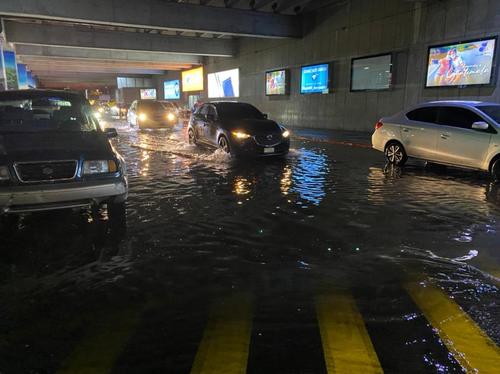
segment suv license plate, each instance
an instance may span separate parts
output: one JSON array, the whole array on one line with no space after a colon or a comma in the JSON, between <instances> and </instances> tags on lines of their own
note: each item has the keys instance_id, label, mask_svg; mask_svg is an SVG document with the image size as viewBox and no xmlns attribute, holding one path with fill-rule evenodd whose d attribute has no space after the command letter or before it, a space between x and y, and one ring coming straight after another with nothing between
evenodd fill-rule
<instances>
[{"instance_id":1,"label":"suv license plate","mask_svg":"<svg viewBox=\"0 0 500 374\"><path fill-rule=\"evenodd\" d=\"M264 153L274 153L274 147L270 147L272 148L264 148Z\"/></svg>"}]
</instances>

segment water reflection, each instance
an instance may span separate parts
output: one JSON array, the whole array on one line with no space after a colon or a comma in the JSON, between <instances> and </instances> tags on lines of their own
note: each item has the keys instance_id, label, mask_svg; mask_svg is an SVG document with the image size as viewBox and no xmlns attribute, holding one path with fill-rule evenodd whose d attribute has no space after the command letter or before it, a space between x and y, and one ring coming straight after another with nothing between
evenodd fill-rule
<instances>
[{"instance_id":1,"label":"water reflection","mask_svg":"<svg viewBox=\"0 0 500 374\"><path fill-rule=\"evenodd\" d=\"M297 161L293 166L291 171L292 177L290 192L295 192L305 201L314 205L319 205L326 195L325 184L327 177L330 172L330 167L327 156L320 151L304 149L300 149Z\"/></svg>"},{"instance_id":2,"label":"water reflection","mask_svg":"<svg viewBox=\"0 0 500 374\"><path fill-rule=\"evenodd\" d=\"M282 176L280 182L280 188L283 195L288 195L292 186L292 177L293 171L291 166L290 165L286 165L283 169Z\"/></svg>"},{"instance_id":3,"label":"water reflection","mask_svg":"<svg viewBox=\"0 0 500 374\"><path fill-rule=\"evenodd\" d=\"M252 185L251 181L247 178L241 176L237 176L234 181L234 187L233 192L237 195L248 195L251 191Z\"/></svg>"}]
</instances>

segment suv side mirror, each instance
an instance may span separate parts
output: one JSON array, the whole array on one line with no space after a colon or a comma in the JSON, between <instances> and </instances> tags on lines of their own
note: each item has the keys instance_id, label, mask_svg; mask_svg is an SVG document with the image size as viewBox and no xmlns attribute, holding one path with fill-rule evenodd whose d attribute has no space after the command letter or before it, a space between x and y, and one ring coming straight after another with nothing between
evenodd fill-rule
<instances>
[{"instance_id":1,"label":"suv side mirror","mask_svg":"<svg viewBox=\"0 0 500 374\"><path fill-rule=\"evenodd\" d=\"M212 122L216 120L216 116L213 114L206 114L206 117L205 115L206 120Z\"/></svg>"},{"instance_id":2,"label":"suv side mirror","mask_svg":"<svg viewBox=\"0 0 500 374\"><path fill-rule=\"evenodd\" d=\"M489 129L489 124L487 122L481 121L477 121L479 122L474 122L472 125L472 129L479 130L480 130L484 131Z\"/></svg>"},{"instance_id":3,"label":"suv side mirror","mask_svg":"<svg viewBox=\"0 0 500 374\"><path fill-rule=\"evenodd\" d=\"M263 117L264 119L268 119L268 114L267 113L263 113Z\"/></svg>"},{"instance_id":4,"label":"suv side mirror","mask_svg":"<svg viewBox=\"0 0 500 374\"><path fill-rule=\"evenodd\" d=\"M117 130L114 128L106 128L104 131L104 132L108 138L114 138L118 136Z\"/></svg>"}]
</instances>

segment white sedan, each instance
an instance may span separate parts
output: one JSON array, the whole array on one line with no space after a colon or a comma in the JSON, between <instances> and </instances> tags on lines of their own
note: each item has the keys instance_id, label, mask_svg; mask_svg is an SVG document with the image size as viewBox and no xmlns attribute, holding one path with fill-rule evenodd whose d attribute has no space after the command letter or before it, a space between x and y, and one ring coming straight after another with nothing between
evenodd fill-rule
<instances>
[{"instance_id":1,"label":"white sedan","mask_svg":"<svg viewBox=\"0 0 500 374\"><path fill-rule=\"evenodd\" d=\"M437 101L418 105L408 110L399 113L391 117L382 118L375 126L375 130L372 136L372 145L374 149L384 152L388 162L402 166L409 156L439 164L489 171L495 180L500 179L500 104L474 101Z\"/></svg>"}]
</instances>

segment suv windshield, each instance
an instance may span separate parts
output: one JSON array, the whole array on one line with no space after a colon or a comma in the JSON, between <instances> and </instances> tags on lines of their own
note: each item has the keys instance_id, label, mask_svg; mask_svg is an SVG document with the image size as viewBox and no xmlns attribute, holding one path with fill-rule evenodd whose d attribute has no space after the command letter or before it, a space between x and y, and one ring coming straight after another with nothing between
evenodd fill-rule
<instances>
[{"instance_id":1,"label":"suv windshield","mask_svg":"<svg viewBox=\"0 0 500 374\"><path fill-rule=\"evenodd\" d=\"M163 103L159 101L155 101L151 100L152 101L141 101L139 104L141 110L150 111L154 112L163 111L168 109L167 103Z\"/></svg>"},{"instance_id":2,"label":"suv windshield","mask_svg":"<svg viewBox=\"0 0 500 374\"><path fill-rule=\"evenodd\" d=\"M490 117L496 122L500 124L500 105L483 105L485 106L480 106L476 108L478 109Z\"/></svg>"},{"instance_id":3,"label":"suv windshield","mask_svg":"<svg viewBox=\"0 0 500 374\"><path fill-rule=\"evenodd\" d=\"M97 131L97 121L92 117L90 107L81 99L76 96L61 97L59 96L47 96L33 95L28 92L21 95L17 94L12 96L4 95L0 98L0 132L28 132L51 131L69 131L80 132Z\"/></svg>"},{"instance_id":4,"label":"suv windshield","mask_svg":"<svg viewBox=\"0 0 500 374\"><path fill-rule=\"evenodd\" d=\"M217 111L220 118L224 120L251 119L264 119L264 115L256 108L249 104L239 103L218 103L217 106Z\"/></svg>"}]
</instances>

